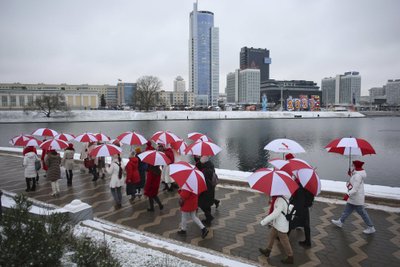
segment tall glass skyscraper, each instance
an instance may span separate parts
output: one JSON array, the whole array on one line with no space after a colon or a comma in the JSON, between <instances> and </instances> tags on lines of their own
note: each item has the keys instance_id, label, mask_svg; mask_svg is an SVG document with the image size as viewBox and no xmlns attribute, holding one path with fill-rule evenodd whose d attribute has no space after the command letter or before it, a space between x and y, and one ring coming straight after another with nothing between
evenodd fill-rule
<instances>
[{"instance_id":1,"label":"tall glass skyscraper","mask_svg":"<svg viewBox=\"0 0 400 267\"><path fill-rule=\"evenodd\" d=\"M207 11L197 11L197 3L194 3L193 11L190 14L190 28L189 51L189 90L195 93L195 106L217 106L219 93L219 29L214 26L214 13Z\"/></svg>"}]
</instances>

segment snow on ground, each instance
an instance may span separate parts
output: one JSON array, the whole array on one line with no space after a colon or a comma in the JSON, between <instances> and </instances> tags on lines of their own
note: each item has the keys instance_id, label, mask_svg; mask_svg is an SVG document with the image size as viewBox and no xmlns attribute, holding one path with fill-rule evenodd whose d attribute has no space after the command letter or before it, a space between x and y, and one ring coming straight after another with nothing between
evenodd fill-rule
<instances>
[{"instance_id":1,"label":"snow on ground","mask_svg":"<svg viewBox=\"0 0 400 267\"><path fill-rule=\"evenodd\" d=\"M386 199L391 199L400 200L400 187L395 187L375 185L365 184L365 195L368 196ZM222 169L216 169L216 172L221 180L228 183L230 182L234 183L238 183L247 185L247 177L251 175L251 172L238 171ZM345 194L347 191L346 183L341 181L325 180L321 180L321 191L339 193ZM6 147L0 147L0 151L7 152L22 153L22 148ZM80 155L76 152L74 158L77 160L79 160ZM111 159L110 157L106 157L106 162L110 163ZM125 158L123 159L124 165L129 160ZM38 154L41 155L41 150L38 150ZM64 154L61 152L61 156Z\"/></svg>"},{"instance_id":2,"label":"snow on ground","mask_svg":"<svg viewBox=\"0 0 400 267\"><path fill-rule=\"evenodd\" d=\"M103 110L74 110L67 114L56 113L51 118L46 118L43 114L34 112L26 114L22 111L0 111L0 122L52 122L95 121L119 121L142 120L192 120L215 119L256 119L289 118L336 118L359 117L366 117L362 114L357 112L344 112L322 111L317 112L305 111L298 112L280 111L270 111L266 112L258 111L161 111L147 112L125 111Z\"/></svg>"}]
</instances>

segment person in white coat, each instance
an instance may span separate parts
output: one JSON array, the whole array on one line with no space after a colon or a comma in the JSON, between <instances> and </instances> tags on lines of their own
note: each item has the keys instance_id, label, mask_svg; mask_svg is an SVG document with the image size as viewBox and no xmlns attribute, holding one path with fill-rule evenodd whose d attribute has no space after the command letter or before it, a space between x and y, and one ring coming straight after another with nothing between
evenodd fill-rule
<instances>
[{"instance_id":1,"label":"person in white coat","mask_svg":"<svg viewBox=\"0 0 400 267\"><path fill-rule=\"evenodd\" d=\"M123 177L123 168L121 165L121 161L120 161L118 156L114 155L111 163L109 167L106 167L106 172L111 175L110 183L110 187L112 195L116 203L115 208L118 209L122 207L122 186L125 182L124 178Z\"/></svg>"},{"instance_id":2,"label":"person in white coat","mask_svg":"<svg viewBox=\"0 0 400 267\"><path fill-rule=\"evenodd\" d=\"M272 213L271 213L260 222L264 226L272 222L272 227L268 243L266 249L260 248L259 249L260 252L267 257L269 257L271 251L275 240L277 235L287 255L287 258L281 260L282 263L289 264L293 264L294 260L293 257L293 251L290 244L289 239L287 234L289 230L289 222L286 218L285 214L288 214L293 209L293 205L289 205L289 201L287 197L283 196L278 196L274 204L274 209Z\"/></svg>"},{"instance_id":3,"label":"person in white coat","mask_svg":"<svg viewBox=\"0 0 400 267\"><path fill-rule=\"evenodd\" d=\"M36 183L37 171L35 167L35 161L40 159L39 158L34 151L30 151L24 155L23 164L25 168L24 173L25 178L27 187L25 191L27 192L36 190ZM32 187L31 185L32 182Z\"/></svg>"},{"instance_id":4,"label":"person in white coat","mask_svg":"<svg viewBox=\"0 0 400 267\"><path fill-rule=\"evenodd\" d=\"M367 177L366 172L363 168L364 162L356 160L353 163L353 170L348 173L351 177L347 185L348 192L343 199L347 201L344 211L341 216L338 220L332 220L332 223L341 228L347 217L355 210L362 218L367 225L367 228L362 232L366 234L371 234L376 232L374 225L369 216L364 206L365 202L364 183L364 179Z\"/></svg>"}]
</instances>

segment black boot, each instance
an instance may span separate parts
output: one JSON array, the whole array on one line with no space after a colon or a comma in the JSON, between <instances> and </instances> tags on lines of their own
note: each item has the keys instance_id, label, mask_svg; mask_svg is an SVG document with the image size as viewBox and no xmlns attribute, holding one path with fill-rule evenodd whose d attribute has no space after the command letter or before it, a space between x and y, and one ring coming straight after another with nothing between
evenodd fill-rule
<instances>
[{"instance_id":1,"label":"black boot","mask_svg":"<svg viewBox=\"0 0 400 267\"><path fill-rule=\"evenodd\" d=\"M27 192L31 191L31 185L30 181L31 179L30 178L26 178L26 182L27 188L25 191Z\"/></svg>"},{"instance_id":2,"label":"black boot","mask_svg":"<svg viewBox=\"0 0 400 267\"><path fill-rule=\"evenodd\" d=\"M271 250L267 248L263 249L264 248L259 248L260 253L261 253L267 257L269 257L271 252Z\"/></svg>"},{"instance_id":3,"label":"black boot","mask_svg":"<svg viewBox=\"0 0 400 267\"><path fill-rule=\"evenodd\" d=\"M36 189L36 178L32 178L32 184L33 182L31 189L31 191L35 191Z\"/></svg>"},{"instance_id":4,"label":"black boot","mask_svg":"<svg viewBox=\"0 0 400 267\"><path fill-rule=\"evenodd\" d=\"M285 259L283 259L280 261L284 264L292 264L294 263L294 259L293 256L289 256Z\"/></svg>"},{"instance_id":5,"label":"black boot","mask_svg":"<svg viewBox=\"0 0 400 267\"><path fill-rule=\"evenodd\" d=\"M201 236L203 239L208 235L209 231L205 226L202 230L201 228L202 235L201 233Z\"/></svg>"}]
</instances>

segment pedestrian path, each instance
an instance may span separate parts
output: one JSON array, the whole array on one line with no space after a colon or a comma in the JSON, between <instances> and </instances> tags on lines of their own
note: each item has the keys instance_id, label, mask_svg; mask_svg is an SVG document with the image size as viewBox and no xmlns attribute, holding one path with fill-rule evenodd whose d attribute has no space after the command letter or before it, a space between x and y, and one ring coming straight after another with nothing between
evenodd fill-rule
<instances>
[{"instance_id":1,"label":"pedestrian path","mask_svg":"<svg viewBox=\"0 0 400 267\"><path fill-rule=\"evenodd\" d=\"M218 251L225 254L244 258L263 265L281 266L280 260L284 255L283 248L279 245L275 245L269 260L258 253L258 248L266 246L269 231L269 227L262 227L259 223L268 210L267 198L263 194L227 187L217 187L216 197L222 201L218 209L212 208L214 219L209 235L203 240L200 236L200 231L194 223L189 223L186 237L177 235L180 217L177 192L160 192L159 196L164 206L164 210L160 211L156 206L155 212L147 212L148 202L146 198L138 199L131 205L126 196L121 209L115 211L113 201L108 185L109 179L92 182L92 176L88 174L81 174L77 167L74 173L73 187L67 187L65 179L60 182L61 192L60 197L56 198L50 196L51 190L50 183L44 180L42 172L37 191L26 193L28 196L47 203L62 206L77 198L93 206L94 216L108 221L194 245ZM352 213L342 230L331 224L330 219L338 218L343 209L341 205L320 202L316 202L311 210L312 248L305 249L296 243L304 238L302 230L293 230L290 236L296 266L399 266L400 260L400 214L387 212L382 210L368 210L377 230L375 234L368 236L362 233L365 226L362 220L357 214ZM9 155L0 154L0 189L11 191L17 193L25 193L25 180L23 176L22 158ZM205 216L199 211L199 216L202 220Z\"/></svg>"}]
</instances>

